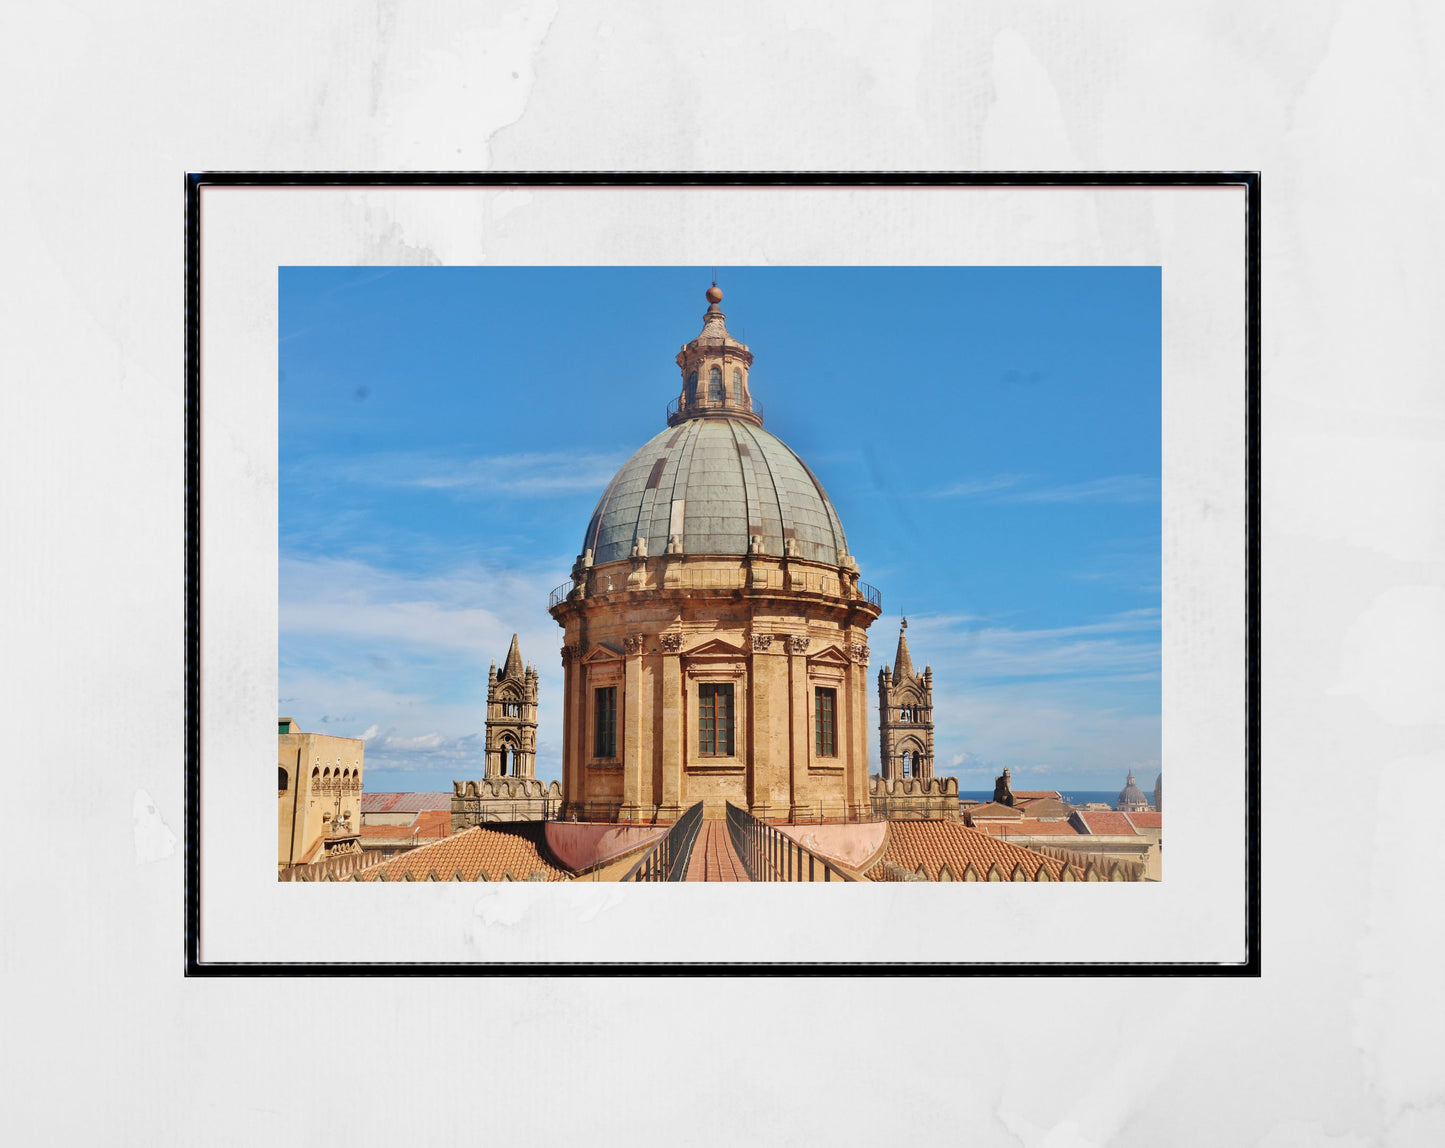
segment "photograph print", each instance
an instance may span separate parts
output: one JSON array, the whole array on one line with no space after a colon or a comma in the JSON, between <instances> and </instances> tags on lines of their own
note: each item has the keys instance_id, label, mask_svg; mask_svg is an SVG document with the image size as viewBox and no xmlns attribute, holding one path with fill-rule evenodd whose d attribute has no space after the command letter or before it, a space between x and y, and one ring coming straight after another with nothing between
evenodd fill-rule
<instances>
[{"instance_id":1,"label":"photograph print","mask_svg":"<svg viewBox=\"0 0 1445 1148\"><path fill-rule=\"evenodd\" d=\"M1161 643L1161 270L1158 266L880 267L283 267L278 270L279 521L278 876L284 882L1090 883L1168 881L1162 854Z\"/></svg>"}]
</instances>

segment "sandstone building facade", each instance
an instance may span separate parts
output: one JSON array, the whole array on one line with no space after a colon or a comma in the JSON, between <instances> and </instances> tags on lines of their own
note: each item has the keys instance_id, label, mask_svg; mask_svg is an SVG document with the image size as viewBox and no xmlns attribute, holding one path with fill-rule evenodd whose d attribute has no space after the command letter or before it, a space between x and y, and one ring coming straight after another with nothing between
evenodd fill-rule
<instances>
[{"instance_id":1,"label":"sandstone building facade","mask_svg":"<svg viewBox=\"0 0 1445 1148\"><path fill-rule=\"evenodd\" d=\"M317 863L331 857L360 853L360 803L363 775L364 741L300 731L294 719L282 717L278 722L278 870Z\"/></svg>"},{"instance_id":2,"label":"sandstone building facade","mask_svg":"<svg viewBox=\"0 0 1445 1148\"><path fill-rule=\"evenodd\" d=\"M880 596L863 582L833 505L809 468L781 441L763 428L763 411L751 392L752 351L729 334L714 285L701 332L677 353L682 386L668 413L667 426L631 456L604 491L588 524L570 582L554 592L549 610L564 631L563 816L583 820L670 821L699 800L714 814L729 800L763 819L845 819L870 818L867 712L868 628L881 612Z\"/></svg>"}]
</instances>

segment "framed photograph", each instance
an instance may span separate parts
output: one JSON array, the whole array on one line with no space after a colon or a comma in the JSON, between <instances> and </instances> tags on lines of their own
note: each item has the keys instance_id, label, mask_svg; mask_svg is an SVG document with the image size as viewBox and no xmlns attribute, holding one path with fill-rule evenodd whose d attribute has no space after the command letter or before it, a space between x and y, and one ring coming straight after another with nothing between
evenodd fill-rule
<instances>
[{"instance_id":1,"label":"framed photograph","mask_svg":"<svg viewBox=\"0 0 1445 1148\"><path fill-rule=\"evenodd\" d=\"M199 174L187 180L188 516L187 973L753 972L1259 975L1259 178L1256 173L899 175L288 175ZM277 829L264 785L276 730ZM1169 852L1163 853L1163 774L1169 774Z\"/></svg>"}]
</instances>

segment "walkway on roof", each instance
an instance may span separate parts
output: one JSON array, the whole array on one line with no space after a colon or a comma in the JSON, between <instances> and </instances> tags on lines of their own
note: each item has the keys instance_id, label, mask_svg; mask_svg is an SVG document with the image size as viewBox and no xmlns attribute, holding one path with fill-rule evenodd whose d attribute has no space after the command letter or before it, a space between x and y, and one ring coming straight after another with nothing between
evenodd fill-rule
<instances>
[{"instance_id":1,"label":"walkway on roof","mask_svg":"<svg viewBox=\"0 0 1445 1148\"><path fill-rule=\"evenodd\" d=\"M741 860L733 849L726 821L715 819L703 820L694 845L685 879L688 882L717 881L722 882L745 882L749 880Z\"/></svg>"}]
</instances>

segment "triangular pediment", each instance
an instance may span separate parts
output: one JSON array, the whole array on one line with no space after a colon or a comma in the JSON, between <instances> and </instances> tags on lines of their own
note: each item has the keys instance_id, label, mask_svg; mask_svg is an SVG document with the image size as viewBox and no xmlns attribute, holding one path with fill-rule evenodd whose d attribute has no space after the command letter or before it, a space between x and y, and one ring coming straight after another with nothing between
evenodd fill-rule
<instances>
[{"instance_id":1,"label":"triangular pediment","mask_svg":"<svg viewBox=\"0 0 1445 1148\"><path fill-rule=\"evenodd\" d=\"M596 643L581 660L585 664L591 664L599 662L618 661L623 659L622 652L605 643Z\"/></svg>"},{"instance_id":2,"label":"triangular pediment","mask_svg":"<svg viewBox=\"0 0 1445 1148\"><path fill-rule=\"evenodd\" d=\"M683 652L683 656L691 658L698 657L722 657L735 658L743 655L745 651L740 645L733 645L720 638L712 638L704 641L699 645Z\"/></svg>"},{"instance_id":3,"label":"triangular pediment","mask_svg":"<svg viewBox=\"0 0 1445 1148\"><path fill-rule=\"evenodd\" d=\"M850 659L845 652L836 645L829 645L814 653L809 655L808 660L809 665L826 665L844 667L850 664Z\"/></svg>"}]
</instances>

